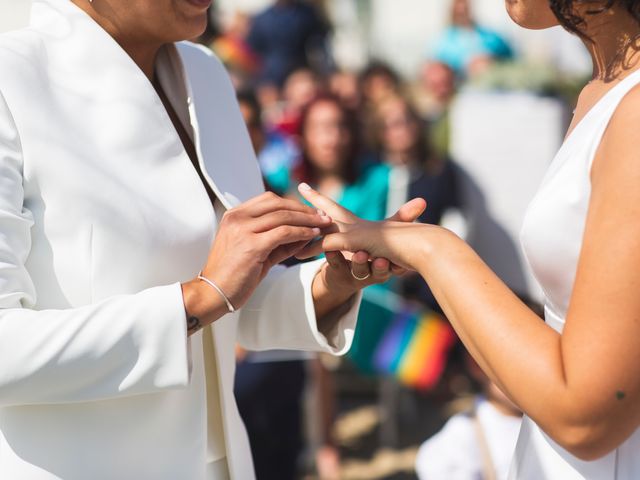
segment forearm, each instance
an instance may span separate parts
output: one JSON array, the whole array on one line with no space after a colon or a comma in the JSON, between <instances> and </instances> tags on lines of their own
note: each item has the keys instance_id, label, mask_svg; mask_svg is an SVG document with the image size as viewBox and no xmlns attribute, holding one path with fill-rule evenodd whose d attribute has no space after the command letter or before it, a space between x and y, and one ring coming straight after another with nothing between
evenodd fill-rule
<instances>
[{"instance_id":1,"label":"forearm","mask_svg":"<svg viewBox=\"0 0 640 480\"><path fill-rule=\"evenodd\" d=\"M573 422L572 413L576 408L574 401L576 394L568 385L565 378L561 336L540 320L538 316L524 305L508 288L463 241L443 230L429 230L427 242L421 242L422 248L418 269L430 286L441 307L470 352L493 381L524 411L552 436L556 430Z\"/></svg>"}]
</instances>

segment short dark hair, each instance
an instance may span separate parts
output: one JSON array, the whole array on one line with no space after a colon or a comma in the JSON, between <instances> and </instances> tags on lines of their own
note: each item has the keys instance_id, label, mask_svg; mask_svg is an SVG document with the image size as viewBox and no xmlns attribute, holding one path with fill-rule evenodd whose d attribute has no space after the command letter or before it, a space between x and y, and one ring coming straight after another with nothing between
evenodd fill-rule
<instances>
[{"instance_id":1,"label":"short dark hair","mask_svg":"<svg viewBox=\"0 0 640 480\"><path fill-rule=\"evenodd\" d=\"M640 0L549 0L549 4L552 10L562 25L570 31L584 37L586 33L582 30L585 23L585 18L579 15L575 8L578 4L592 6L586 12L587 15L595 15L606 12L611 9L616 5L621 5L628 11L630 15L640 23Z\"/></svg>"}]
</instances>

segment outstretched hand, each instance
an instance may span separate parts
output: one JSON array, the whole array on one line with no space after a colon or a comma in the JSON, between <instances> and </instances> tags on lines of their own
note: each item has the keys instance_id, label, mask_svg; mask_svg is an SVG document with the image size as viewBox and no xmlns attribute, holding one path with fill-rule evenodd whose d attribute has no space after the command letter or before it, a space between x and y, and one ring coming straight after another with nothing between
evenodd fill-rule
<instances>
[{"instance_id":1,"label":"outstretched hand","mask_svg":"<svg viewBox=\"0 0 640 480\"><path fill-rule=\"evenodd\" d=\"M326 252L327 261L335 268L348 269L354 277L363 278L370 274L371 283L380 283L387 280L391 274L400 275L406 273L406 269L391 262L386 258L376 256L375 241L367 242L366 235L359 237L363 238L357 248L347 248L351 246L344 243L345 237L336 234L357 230L365 231L367 226L371 228L377 223L364 221L345 208L314 190L306 184L301 184L298 191L306 200L332 218L333 224L323 230L324 237L319 241L312 243L296 254L296 258L303 259L310 258ZM389 218L387 222L397 222L410 224L419 218L426 208L426 202L422 199L418 198L410 201L401 207L396 214Z\"/></svg>"}]
</instances>

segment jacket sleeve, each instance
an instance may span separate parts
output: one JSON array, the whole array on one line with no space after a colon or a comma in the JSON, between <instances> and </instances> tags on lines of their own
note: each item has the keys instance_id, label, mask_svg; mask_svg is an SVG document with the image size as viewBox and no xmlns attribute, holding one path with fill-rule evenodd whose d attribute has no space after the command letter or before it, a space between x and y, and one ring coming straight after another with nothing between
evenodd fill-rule
<instances>
[{"instance_id":1,"label":"jacket sleeve","mask_svg":"<svg viewBox=\"0 0 640 480\"><path fill-rule=\"evenodd\" d=\"M25 264L31 248L32 214L24 205L22 149L18 132L4 98L0 92L0 406L80 402L148 393L186 387L189 381L189 357L184 308L180 283L148 289L137 294L114 297L96 304L61 310L36 310L37 293Z\"/></svg>"},{"instance_id":2,"label":"jacket sleeve","mask_svg":"<svg viewBox=\"0 0 640 480\"><path fill-rule=\"evenodd\" d=\"M238 340L244 347L255 351L277 349L320 351L338 355L344 354L351 348L361 300L361 293L354 297L349 303L335 313L338 317L334 331L325 336L318 329L311 287L314 279L325 260L319 260L287 268L281 265L272 270L254 293L247 305L241 310L238 327Z\"/></svg>"}]
</instances>

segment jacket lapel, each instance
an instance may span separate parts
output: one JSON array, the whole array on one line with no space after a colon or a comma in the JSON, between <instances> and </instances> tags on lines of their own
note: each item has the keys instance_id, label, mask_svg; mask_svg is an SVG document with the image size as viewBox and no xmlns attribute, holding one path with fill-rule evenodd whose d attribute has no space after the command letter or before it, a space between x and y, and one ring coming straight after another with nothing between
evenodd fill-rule
<instances>
[{"instance_id":1,"label":"jacket lapel","mask_svg":"<svg viewBox=\"0 0 640 480\"><path fill-rule=\"evenodd\" d=\"M235 92L227 73L222 64L206 48L186 42L177 45L186 72L190 117L202 169L213 190L226 208L232 208L243 202L264 192L264 185L249 135L237 103Z\"/></svg>"}]
</instances>

